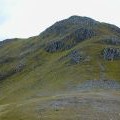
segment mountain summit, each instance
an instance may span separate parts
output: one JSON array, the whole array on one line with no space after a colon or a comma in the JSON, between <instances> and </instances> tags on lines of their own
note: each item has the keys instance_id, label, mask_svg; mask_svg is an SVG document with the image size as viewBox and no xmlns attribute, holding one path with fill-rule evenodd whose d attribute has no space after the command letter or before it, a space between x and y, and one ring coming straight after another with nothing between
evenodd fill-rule
<instances>
[{"instance_id":1,"label":"mountain summit","mask_svg":"<svg viewBox=\"0 0 120 120\"><path fill-rule=\"evenodd\" d=\"M56 33L61 34L61 35L66 33L68 31L69 33L71 29L73 29L83 27L93 27L98 24L100 23L90 18L86 17L74 16L72 16L68 18L69 19L62 20L58 22L57 22L53 25L47 29L43 32L46 36L47 33L54 33L52 32Z\"/></svg>"}]
</instances>

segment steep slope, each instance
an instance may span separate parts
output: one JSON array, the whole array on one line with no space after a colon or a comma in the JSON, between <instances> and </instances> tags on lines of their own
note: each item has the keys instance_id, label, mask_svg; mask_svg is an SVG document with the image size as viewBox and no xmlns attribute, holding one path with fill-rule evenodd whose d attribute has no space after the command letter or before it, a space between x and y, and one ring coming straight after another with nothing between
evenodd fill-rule
<instances>
[{"instance_id":1,"label":"steep slope","mask_svg":"<svg viewBox=\"0 0 120 120\"><path fill-rule=\"evenodd\" d=\"M120 88L119 82L120 82L120 45L120 28L110 24L105 23L101 23L90 18L77 16L73 16L69 18L58 22L53 25L44 31L40 35L25 39L17 39L7 40L0 42L0 104L3 105L3 110L2 110L4 114L0 114L1 120L9 120L5 116L9 116L10 120L15 120L19 115L19 109L25 109L26 116L26 118L21 118L22 120L31 119L38 119L33 116L30 117L29 111L31 114L34 106L31 106L31 111L24 108L24 104L28 106L33 102L38 103L39 100L48 100L55 95L64 92L73 92L77 90L81 91L82 90L100 89L119 90ZM13 110L9 110L13 103L13 105L15 110L17 110L17 103L22 104L23 108L19 108L17 113ZM16 116L14 116L12 112L15 112ZM2 107L1 105L0 110L1 112Z\"/></svg>"}]
</instances>

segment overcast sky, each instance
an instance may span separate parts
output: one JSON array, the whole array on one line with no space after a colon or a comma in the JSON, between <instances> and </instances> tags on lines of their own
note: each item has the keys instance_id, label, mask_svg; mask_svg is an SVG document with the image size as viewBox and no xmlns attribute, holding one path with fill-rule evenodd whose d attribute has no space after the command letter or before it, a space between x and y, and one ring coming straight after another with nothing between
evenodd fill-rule
<instances>
[{"instance_id":1,"label":"overcast sky","mask_svg":"<svg viewBox=\"0 0 120 120\"><path fill-rule=\"evenodd\" d=\"M73 15L85 16L90 17L99 21L111 23L116 25L120 27L120 14L119 16L120 8L120 0L0 0L0 40L2 40L8 38L13 38L17 37L20 38L24 38L32 36L37 35L55 22L69 17Z\"/></svg>"}]
</instances>

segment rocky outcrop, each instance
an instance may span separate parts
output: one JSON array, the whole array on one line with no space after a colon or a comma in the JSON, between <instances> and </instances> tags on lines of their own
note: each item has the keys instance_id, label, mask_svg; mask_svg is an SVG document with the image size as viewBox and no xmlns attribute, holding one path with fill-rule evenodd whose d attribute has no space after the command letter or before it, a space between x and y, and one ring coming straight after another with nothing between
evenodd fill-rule
<instances>
[{"instance_id":1,"label":"rocky outcrop","mask_svg":"<svg viewBox=\"0 0 120 120\"><path fill-rule=\"evenodd\" d=\"M25 66L25 65L26 64L20 63L16 65L14 69L14 72L19 72L23 70Z\"/></svg>"},{"instance_id":2,"label":"rocky outcrop","mask_svg":"<svg viewBox=\"0 0 120 120\"><path fill-rule=\"evenodd\" d=\"M97 34L93 29L85 28L81 28L76 30L71 34L71 39L73 35L74 38L75 36L75 41L79 41L78 42L92 37L96 35Z\"/></svg>"},{"instance_id":3,"label":"rocky outcrop","mask_svg":"<svg viewBox=\"0 0 120 120\"><path fill-rule=\"evenodd\" d=\"M85 52L78 50L72 50L72 51L67 54L67 55L60 58L59 60L62 61L67 61L65 62L69 65L75 64L78 64L85 61L89 61L89 59L90 61L89 56L86 55Z\"/></svg>"},{"instance_id":4,"label":"rocky outcrop","mask_svg":"<svg viewBox=\"0 0 120 120\"><path fill-rule=\"evenodd\" d=\"M53 41L47 44L45 48L46 51L49 52L54 52L62 50L66 50L71 48L77 44L78 43L84 40L89 39L97 34L96 33L93 29L83 28L79 28L81 29L78 29L68 35L63 38L62 38L59 40Z\"/></svg>"},{"instance_id":5,"label":"rocky outcrop","mask_svg":"<svg viewBox=\"0 0 120 120\"><path fill-rule=\"evenodd\" d=\"M64 43L61 41L56 41L54 42L48 43L46 47L45 48L46 51L49 52L55 52L63 49L64 47Z\"/></svg>"},{"instance_id":6,"label":"rocky outcrop","mask_svg":"<svg viewBox=\"0 0 120 120\"><path fill-rule=\"evenodd\" d=\"M68 56L69 58L71 63L73 63L77 64L84 60L85 58L85 56L83 54L76 50L72 51Z\"/></svg>"},{"instance_id":7,"label":"rocky outcrop","mask_svg":"<svg viewBox=\"0 0 120 120\"><path fill-rule=\"evenodd\" d=\"M101 40L102 43L112 45L120 45L120 38L119 38L115 36L108 36Z\"/></svg>"},{"instance_id":8,"label":"rocky outcrop","mask_svg":"<svg viewBox=\"0 0 120 120\"><path fill-rule=\"evenodd\" d=\"M114 48L110 47L108 48L104 48L104 49L102 53L102 54L105 60L111 60L120 59L120 49L118 48Z\"/></svg>"}]
</instances>

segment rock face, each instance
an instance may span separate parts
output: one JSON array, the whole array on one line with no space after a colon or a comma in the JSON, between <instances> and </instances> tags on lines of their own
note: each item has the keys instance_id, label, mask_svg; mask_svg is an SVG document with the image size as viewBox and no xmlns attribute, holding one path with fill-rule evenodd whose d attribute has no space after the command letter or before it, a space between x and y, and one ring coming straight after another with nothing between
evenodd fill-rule
<instances>
[{"instance_id":1,"label":"rock face","mask_svg":"<svg viewBox=\"0 0 120 120\"><path fill-rule=\"evenodd\" d=\"M52 42L48 44L47 45L45 48L46 51L49 52L55 52L63 49L64 47L64 43L61 41L54 41L56 42Z\"/></svg>"},{"instance_id":2,"label":"rock face","mask_svg":"<svg viewBox=\"0 0 120 120\"><path fill-rule=\"evenodd\" d=\"M118 48L106 48L102 51L104 52L102 53L105 60L111 60L120 59L120 49Z\"/></svg>"},{"instance_id":3,"label":"rock face","mask_svg":"<svg viewBox=\"0 0 120 120\"><path fill-rule=\"evenodd\" d=\"M120 45L120 38L119 38L115 36L108 36L106 37L100 41L103 43L113 45Z\"/></svg>"},{"instance_id":4,"label":"rock face","mask_svg":"<svg viewBox=\"0 0 120 120\"><path fill-rule=\"evenodd\" d=\"M67 54L67 55L60 58L59 60L62 61L67 61L68 66L69 65L74 64L78 64L84 61L88 61L88 57L89 58L85 53L86 52L80 51L76 49L77 50L73 50Z\"/></svg>"},{"instance_id":5,"label":"rock face","mask_svg":"<svg viewBox=\"0 0 120 120\"><path fill-rule=\"evenodd\" d=\"M85 28L82 28L78 29L71 34L71 37L74 36L76 41L79 41L90 38L96 35L96 32L92 29Z\"/></svg>"},{"instance_id":6,"label":"rock face","mask_svg":"<svg viewBox=\"0 0 120 120\"><path fill-rule=\"evenodd\" d=\"M81 54L81 53L76 50L72 51L68 56L70 58L70 62L73 63L77 64L81 62L81 61L85 59L85 56Z\"/></svg>"},{"instance_id":7,"label":"rock face","mask_svg":"<svg viewBox=\"0 0 120 120\"><path fill-rule=\"evenodd\" d=\"M78 29L68 35L63 38L59 40L58 40L48 43L46 47L45 48L46 51L49 52L54 52L62 50L66 50L71 48L77 44L78 43L86 39L89 39L97 34L93 29L83 28L79 28L81 29Z\"/></svg>"}]
</instances>

